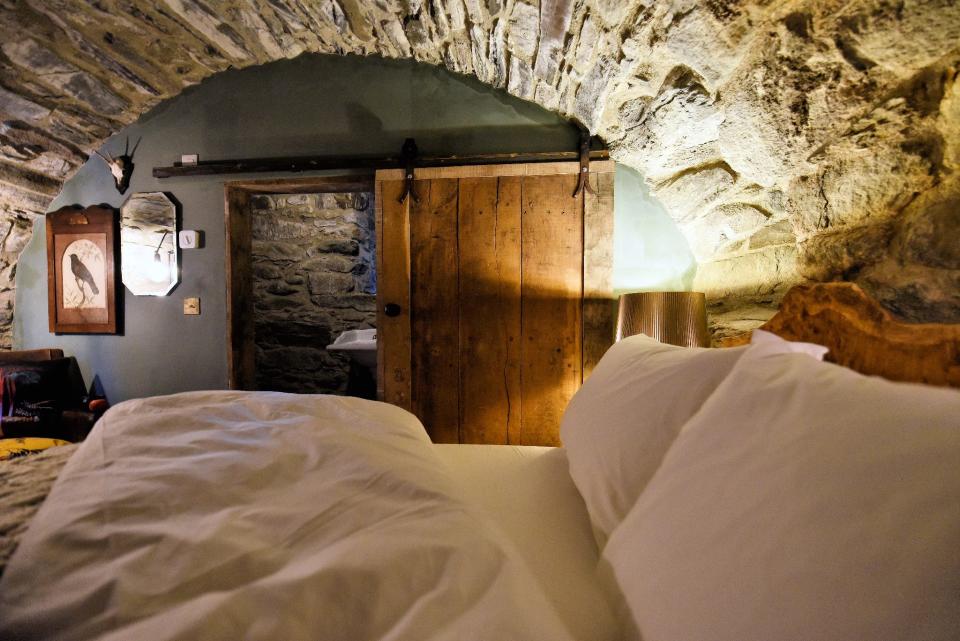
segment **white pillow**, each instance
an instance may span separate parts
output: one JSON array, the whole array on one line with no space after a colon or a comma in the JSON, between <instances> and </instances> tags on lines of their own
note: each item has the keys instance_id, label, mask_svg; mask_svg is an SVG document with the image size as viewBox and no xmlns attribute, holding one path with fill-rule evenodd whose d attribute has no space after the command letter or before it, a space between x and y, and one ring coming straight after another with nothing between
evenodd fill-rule
<instances>
[{"instance_id":1,"label":"white pillow","mask_svg":"<svg viewBox=\"0 0 960 641\"><path fill-rule=\"evenodd\" d=\"M723 349L685 348L664 344L644 334L623 339L610 348L569 403L562 418L560 436L568 455L571 476L586 504L598 545L601 549L610 533L623 519L657 469L681 428L727 375L744 352L746 347Z\"/></svg>"},{"instance_id":2,"label":"white pillow","mask_svg":"<svg viewBox=\"0 0 960 641\"><path fill-rule=\"evenodd\" d=\"M895 383L868 377L797 354L772 353L768 345L751 346L717 390L682 430L650 484L610 539L604 553L644 641L687 639L809 641L868 639L872 641L956 639L960 624L960 393L947 389Z\"/></svg>"},{"instance_id":3,"label":"white pillow","mask_svg":"<svg viewBox=\"0 0 960 641\"><path fill-rule=\"evenodd\" d=\"M760 344L767 345L775 351L803 353L809 355L817 360L823 360L824 356L829 352L829 348L815 344L803 342L794 342L788 341L773 333L759 329L755 329L752 333L750 341L752 345Z\"/></svg>"},{"instance_id":4,"label":"white pillow","mask_svg":"<svg viewBox=\"0 0 960 641\"><path fill-rule=\"evenodd\" d=\"M610 533L623 519L655 472L682 427L724 379L747 347L721 349L676 347L641 334L623 339L610 348L566 408L561 424L561 439L568 453L571 476L586 504L598 545L602 549ZM759 339L770 351L806 353L820 360L827 349L811 344L790 342L767 332Z\"/></svg>"}]
</instances>

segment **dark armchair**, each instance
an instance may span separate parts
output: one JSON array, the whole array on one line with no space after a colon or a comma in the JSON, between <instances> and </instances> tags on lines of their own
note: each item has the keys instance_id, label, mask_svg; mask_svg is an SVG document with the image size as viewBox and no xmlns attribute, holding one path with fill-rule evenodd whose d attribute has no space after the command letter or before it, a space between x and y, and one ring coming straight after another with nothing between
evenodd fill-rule
<instances>
[{"instance_id":1,"label":"dark armchair","mask_svg":"<svg viewBox=\"0 0 960 641\"><path fill-rule=\"evenodd\" d=\"M31 436L57 438L70 441L82 441L107 406L106 399L91 398L87 391L76 358L64 356L63 351L58 349L33 350L0 352L0 437Z\"/></svg>"}]
</instances>

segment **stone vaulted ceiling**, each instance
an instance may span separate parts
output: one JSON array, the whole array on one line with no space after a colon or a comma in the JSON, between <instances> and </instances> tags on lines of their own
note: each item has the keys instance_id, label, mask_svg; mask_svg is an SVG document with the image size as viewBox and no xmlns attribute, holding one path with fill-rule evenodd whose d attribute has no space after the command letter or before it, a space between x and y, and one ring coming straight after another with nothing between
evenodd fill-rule
<instances>
[{"instance_id":1,"label":"stone vaulted ceiling","mask_svg":"<svg viewBox=\"0 0 960 641\"><path fill-rule=\"evenodd\" d=\"M960 4L953 0L792 0L368 0L0 0L0 239L0 294L9 326L16 257L28 238L31 218L43 212L62 184L103 140L164 99L217 72L311 52L411 58L465 74L577 120L607 141L616 159L639 170L687 236L700 265L696 286L711 295L715 318L733 330L763 317L788 286L804 278L857 280L893 310L910 319L960 321L960 89Z\"/></svg>"}]
</instances>

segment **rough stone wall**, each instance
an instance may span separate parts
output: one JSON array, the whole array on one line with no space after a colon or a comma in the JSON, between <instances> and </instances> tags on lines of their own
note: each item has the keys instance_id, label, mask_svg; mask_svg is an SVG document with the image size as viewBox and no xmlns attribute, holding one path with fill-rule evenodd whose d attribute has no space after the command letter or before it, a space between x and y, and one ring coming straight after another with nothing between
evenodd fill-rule
<instances>
[{"instance_id":1,"label":"rough stone wall","mask_svg":"<svg viewBox=\"0 0 960 641\"><path fill-rule=\"evenodd\" d=\"M257 389L306 393L345 393L350 380L350 360L345 356L328 352L324 349L344 330L374 327L376 322L375 288L374 221L372 194L309 194L256 196L251 203L256 356Z\"/></svg>"},{"instance_id":2,"label":"rough stone wall","mask_svg":"<svg viewBox=\"0 0 960 641\"><path fill-rule=\"evenodd\" d=\"M0 216L0 349L7 350L12 349L12 337L10 329L13 321L15 290L15 280L17 261L21 252L31 238L35 214L25 212L23 213L8 213Z\"/></svg>"},{"instance_id":3,"label":"rough stone wall","mask_svg":"<svg viewBox=\"0 0 960 641\"><path fill-rule=\"evenodd\" d=\"M960 4L953 0L526 0L204 0L5 0L0 7L0 215L5 219L41 211L60 184L101 141L159 101L218 71L311 52L409 57L465 74L578 120L608 141L616 159L640 171L686 234L701 265L696 287L707 292L721 334L761 322L790 285L804 279L848 279L862 284L890 308L913 320L960 320L960 260L954 239L959 225L957 69L960 65Z\"/></svg>"}]
</instances>

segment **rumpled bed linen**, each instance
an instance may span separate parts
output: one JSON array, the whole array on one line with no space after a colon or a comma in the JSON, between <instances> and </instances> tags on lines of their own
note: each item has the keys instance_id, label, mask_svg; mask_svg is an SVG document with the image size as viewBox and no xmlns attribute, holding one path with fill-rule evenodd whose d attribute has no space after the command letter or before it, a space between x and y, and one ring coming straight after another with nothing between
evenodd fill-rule
<instances>
[{"instance_id":1,"label":"rumpled bed linen","mask_svg":"<svg viewBox=\"0 0 960 641\"><path fill-rule=\"evenodd\" d=\"M77 448L76 444L50 448L39 453L0 461L0 525L0 577L3 574L7 563L30 520L36 513L64 465Z\"/></svg>"},{"instance_id":2,"label":"rumpled bed linen","mask_svg":"<svg viewBox=\"0 0 960 641\"><path fill-rule=\"evenodd\" d=\"M110 409L66 466L21 542L0 583L0 639L206 640L527 639L565 640L571 637L508 542L489 528L459 496L416 417L394 406L351 398L240 392L198 392L126 402Z\"/></svg>"}]
</instances>

